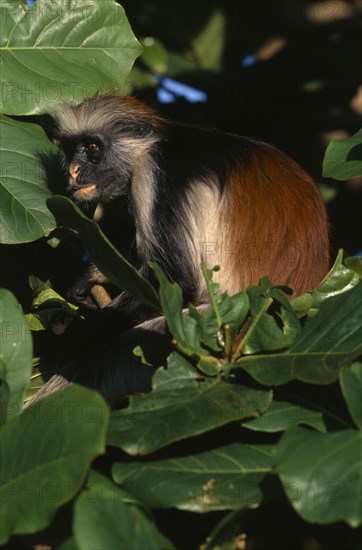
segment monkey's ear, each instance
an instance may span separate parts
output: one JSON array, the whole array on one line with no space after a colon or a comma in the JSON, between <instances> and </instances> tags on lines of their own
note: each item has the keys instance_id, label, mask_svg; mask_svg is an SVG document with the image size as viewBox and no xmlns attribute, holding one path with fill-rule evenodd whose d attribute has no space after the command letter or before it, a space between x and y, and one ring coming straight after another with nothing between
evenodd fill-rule
<instances>
[{"instance_id":1,"label":"monkey's ear","mask_svg":"<svg viewBox=\"0 0 362 550\"><path fill-rule=\"evenodd\" d=\"M57 138L54 137L52 140L55 146L57 146L59 149L61 145L61 140Z\"/></svg>"}]
</instances>

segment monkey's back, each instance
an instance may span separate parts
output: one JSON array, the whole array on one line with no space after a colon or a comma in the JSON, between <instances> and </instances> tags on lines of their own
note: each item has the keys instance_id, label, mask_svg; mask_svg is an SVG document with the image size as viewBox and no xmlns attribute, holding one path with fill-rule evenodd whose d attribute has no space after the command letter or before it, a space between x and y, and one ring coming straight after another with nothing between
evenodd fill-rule
<instances>
[{"instance_id":1,"label":"monkey's back","mask_svg":"<svg viewBox=\"0 0 362 550\"><path fill-rule=\"evenodd\" d=\"M236 275L232 281L232 292L251 284L257 284L262 276L267 275L273 283L291 286L295 295L316 287L326 274L329 267L329 250L328 223L325 208L318 190L314 182L298 164L285 154L271 146L260 142L251 142L249 152L249 162L245 165L241 157L238 169L233 169L225 191L222 227L227 249L236 251L231 256L232 271Z\"/></svg>"},{"instance_id":2,"label":"monkey's back","mask_svg":"<svg viewBox=\"0 0 362 550\"><path fill-rule=\"evenodd\" d=\"M266 274L275 284L290 286L296 295L316 287L326 274L329 266L329 250L328 223L325 208L315 183L298 164L285 154L270 145L247 138L170 123L165 142L160 144L160 154L157 163L162 168L158 184L159 202L170 217L166 225L175 229L170 238L175 240L174 250L181 246L175 241L183 236L182 245L185 249L177 257L177 261L187 261L180 269L195 273L195 265L198 271L199 296L203 293L204 287L198 266L202 263L210 267L220 265L220 271L215 277L220 283L223 289L233 293L255 284ZM160 225L160 234L165 232Z\"/></svg>"}]
</instances>

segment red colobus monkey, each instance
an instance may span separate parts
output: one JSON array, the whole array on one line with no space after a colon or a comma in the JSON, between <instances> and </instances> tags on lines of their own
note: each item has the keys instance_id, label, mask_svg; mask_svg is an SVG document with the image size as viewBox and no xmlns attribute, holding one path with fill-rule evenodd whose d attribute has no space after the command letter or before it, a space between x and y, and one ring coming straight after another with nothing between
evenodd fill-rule
<instances>
[{"instance_id":1,"label":"red colobus monkey","mask_svg":"<svg viewBox=\"0 0 362 550\"><path fill-rule=\"evenodd\" d=\"M313 289L327 273L329 260L328 227L324 205L313 181L292 159L272 146L251 139L171 122L161 118L151 109L128 97L99 96L77 105L66 106L54 114L59 139L69 170L69 190L75 201L105 204L116 201L122 196L127 196L136 231L136 246L141 269L146 277L153 278L148 266L150 260L156 261L171 279L182 287L185 303L201 304L207 299L200 266L222 266L217 276L222 289L234 293L258 282L265 274L276 284L291 286L295 294ZM108 382L100 381L102 374L95 374L93 382L86 381L88 367L84 367L82 376L72 374L67 377L98 387L113 406L117 404L117 390L114 378L121 379L122 375L115 375L115 366ZM122 294L107 309L130 315L132 325L147 317L144 307ZM91 270L87 280L83 280L78 291L83 294L100 278L96 270ZM119 393L126 392L137 385L118 383Z\"/></svg>"}]
</instances>

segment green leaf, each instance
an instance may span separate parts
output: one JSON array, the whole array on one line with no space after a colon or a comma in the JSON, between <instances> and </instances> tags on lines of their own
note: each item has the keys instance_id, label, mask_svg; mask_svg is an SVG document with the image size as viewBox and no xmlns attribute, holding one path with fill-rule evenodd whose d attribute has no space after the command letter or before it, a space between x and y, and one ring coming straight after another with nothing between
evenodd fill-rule
<instances>
[{"instance_id":1,"label":"green leaf","mask_svg":"<svg viewBox=\"0 0 362 550\"><path fill-rule=\"evenodd\" d=\"M130 407L113 413L108 430L107 443L121 448L130 455L148 454L177 441L200 434L238 420L259 415L267 408L271 400L271 392L263 389L258 390L235 384L214 380L209 380L194 387L187 383L183 388L177 383L175 388L144 395L130 397Z\"/></svg>"},{"instance_id":2,"label":"green leaf","mask_svg":"<svg viewBox=\"0 0 362 550\"><path fill-rule=\"evenodd\" d=\"M168 53L162 42L154 37L148 36L141 41L143 48L143 52L141 56L141 61L154 73L159 74L163 74L167 71L168 59Z\"/></svg>"},{"instance_id":3,"label":"green leaf","mask_svg":"<svg viewBox=\"0 0 362 550\"><path fill-rule=\"evenodd\" d=\"M46 207L46 200L51 194L46 186L44 169L40 160L43 155L59 154L56 147L49 141L41 128L34 124L19 122L4 116L0 116L0 133L2 140L0 152L2 166L0 184L0 244L14 244L30 242L48 234L55 226L55 220Z\"/></svg>"},{"instance_id":4,"label":"green leaf","mask_svg":"<svg viewBox=\"0 0 362 550\"><path fill-rule=\"evenodd\" d=\"M350 414L356 426L362 429L362 363L355 363L350 367L345 366L341 369L339 379L340 377L340 386Z\"/></svg>"},{"instance_id":5,"label":"green leaf","mask_svg":"<svg viewBox=\"0 0 362 550\"><path fill-rule=\"evenodd\" d=\"M362 502L361 479L362 457L361 451L362 433L354 430L348 430L324 434L316 433L304 428L298 427L287 431L275 448L275 470L280 476L285 492L294 508L306 521L325 524L343 521L356 528L362 521Z\"/></svg>"},{"instance_id":6,"label":"green leaf","mask_svg":"<svg viewBox=\"0 0 362 550\"><path fill-rule=\"evenodd\" d=\"M49 287L39 288L39 289L35 291L35 296L32 303L32 308L35 310L39 310L43 307L45 307L50 303L54 303L54 307L58 302L63 302L67 304L69 309L73 311L78 307L69 305L56 291ZM62 304L58 304L59 309Z\"/></svg>"},{"instance_id":7,"label":"green leaf","mask_svg":"<svg viewBox=\"0 0 362 550\"><path fill-rule=\"evenodd\" d=\"M352 257L344 259L344 255L343 250L340 250L333 266L325 278L313 292L304 294L291 301L291 305L299 317L308 314L308 318L314 316L318 311L322 302L332 296L348 291L359 283L360 277L357 271L360 265L359 258Z\"/></svg>"},{"instance_id":8,"label":"green leaf","mask_svg":"<svg viewBox=\"0 0 362 550\"><path fill-rule=\"evenodd\" d=\"M46 328L45 323L42 322L39 317L33 314L26 314L25 318L28 324L29 329L33 332L36 332L46 330Z\"/></svg>"},{"instance_id":9,"label":"green leaf","mask_svg":"<svg viewBox=\"0 0 362 550\"><path fill-rule=\"evenodd\" d=\"M203 28L200 34L193 40L192 45L195 58L201 68L209 70L220 70L222 66L222 58L224 49L226 22L225 15L222 10L217 9L212 12L207 24Z\"/></svg>"},{"instance_id":10,"label":"green leaf","mask_svg":"<svg viewBox=\"0 0 362 550\"><path fill-rule=\"evenodd\" d=\"M79 307L73 305L67 301L45 283L33 277L32 282L36 287L32 290L36 293L32 303L32 308L34 313L26 315L29 327L32 331L36 331L48 329L54 330L57 323L64 328L77 316L76 311Z\"/></svg>"},{"instance_id":11,"label":"green leaf","mask_svg":"<svg viewBox=\"0 0 362 550\"><path fill-rule=\"evenodd\" d=\"M205 268L207 267L202 267L202 271L206 284L210 298L211 303L215 316L217 323L217 327L221 328L222 324L222 320L221 313L219 309L218 297L220 293L220 285L213 282L213 275L214 271L220 271L218 266L212 270Z\"/></svg>"},{"instance_id":12,"label":"green leaf","mask_svg":"<svg viewBox=\"0 0 362 550\"><path fill-rule=\"evenodd\" d=\"M307 406L290 402L273 400L267 410L262 413L259 417L243 423L244 427L257 431L268 432L273 432L284 431L292 426L302 424L307 425L321 432L326 432L326 428L323 416L323 412L312 406Z\"/></svg>"},{"instance_id":13,"label":"green leaf","mask_svg":"<svg viewBox=\"0 0 362 550\"><path fill-rule=\"evenodd\" d=\"M209 376L216 376L221 370L221 364L216 358L211 356L208 351L202 348L201 343L201 330L196 320L190 316L184 314L182 308L183 300L181 287L176 283L171 283L162 270L157 264L151 262L150 265L155 272L159 280L160 286L159 292L163 312L166 318L168 327L174 339L174 343L178 351L197 361L197 365L200 371Z\"/></svg>"},{"instance_id":14,"label":"green leaf","mask_svg":"<svg viewBox=\"0 0 362 550\"><path fill-rule=\"evenodd\" d=\"M108 406L98 393L78 386L72 385L61 391L49 396L29 407L19 416L10 420L0 431L1 444L0 451L2 468L0 522L2 526L0 544L6 543L11 534L20 534L33 533L46 527L51 521L57 509L75 496L84 482L88 468L93 459L100 454L104 453L106 429L109 417ZM19 453L19 441L23 450Z\"/></svg>"},{"instance_id":15,"label":"green leaf","mask_svg":"<svg viewBox=\"0 0 362 550\"><path fill-rule=\"evenodd\" d=\"M282 349L288 346L295 341L301 330L300 324L295 314L286 298L277 287L273 287L268 278L263 278L259 287L255 286L251 286L246 290L249 298L251 318L251 324L246 334L238 347L235 357L240 352L247 355L256 353L262 351L273 351ZM268 311L272 305L277 306L278 310L275 316L271 315ZM281 323L276 321L278 316Z\"/></svg>"},{"instance_id":16,"label":"green leaf","mask_svg":"<svg viewBox=\"0 0 362 550\"><path fill-rule=\"evenodd\" d=\"M13 2L5 2L1 9L1 29L0 54L2 58L2 72L3 90L0 110L4 113L18 115L42 113L53 109L63 102L78 102L97 93L121 86L129 72L136 58L141 52L141 48L134 36L122 7L112 0L104 0L100 3L90 0L79 1L75 0L37 0L33 6L26 10L22 2L14 0Z\"/></svg>"},{"instance_id":17,"label":"green leaf","mask_svg":"<svg viewBox=\"0 0 362 550\"><path fill-rule=\"evenodd\" d=\"M174 546L158 530L145 506L125 490L116 486L110 479L95 471L91 471L85 489L75 502L73 528L75 541L79 550L88 550L92 548L102 549L133 548L143 548L149 550L174 549Z\"/></svg>"},{"instance_id":18,"label":"green leaf","mask_svg":"<svg viewBox=\"0 0 362 550\"><path fill-rule=\"evenodd\" d=\"M157 370L152 379L153 392L157 392L162 391L180 389L187 387L197 387L199 382L200 375L194 366L189 363L186 359L176 352L172 352L167 359L168 368L161 367Z\"/></svg>"},{"instance_id":19,"label":"green leaf","mask_svg":"<svg viewBox=\"0 0 362 550\"><path fill-rule=\"evenodd\" d=\"M277 385L286 383L295 378L309 383L324 384L332 383L337 380L339 368L344 364L350 362L362 352L362 330L360 313L362 304L362 283L347 292L339 295L330 297L321 304L318 314L306 323L298 339L285 351L271 355L253 355L243 357L234 364L224 368L226 375L238 368L243 368L255 379L262 384L271 385Z\"/></svg>"},{"instance_id":20,"label":"green leaf","mask_svg":"<svg viewBox=\"0 0 362 550\"><path fill-rule=\"evenodd\" d=\"M128 261L123 257L106 237L97 224L85 216L73 202L65 197L59 196L55 196L50 198L47 202L49 208L53 213L57 221L58 225L63 225L77 232L88 253L94 262L111 283L116 285L136 297L143 302L157 309L159 308L159 303L156 291Z\"/></svg>"},{"instance_id":21,"label":"green leaf","mask_svg":"<svg viewBox=\"0 0 362 550\"><path fill-rule=\"evenodd\" d=\"M290 302L298 318L304 317L308 313L310 312L313 305L313 298L311 293L307 292L295 298ZM315 314L317 311L315 309Z\"/></svg>"},{"instance_id":22,"label":"green leaf","mask_svg":"<svg viewBox=\"0 0 362 550\"><path fill-rule=\"evenodd\" d=\"M199 333L202 344L216 352L220 351L223 349L218 340L217 336L219 329L224 329L228 326L232 334L236 334L238 332L245 321L249 310L249 300L246 292L241 292L229 297L227 293L220 293L218 284L212 282L212 277L213 271L203 268L203 273L208 286L211 303L211 307L205 310L201 310L190 305L189 308L190 316L197 322L199 329Z\"/></svg>"},{"instance_id":23,"label":"green leaf","mask_svg":"<svg viewBox=\"0 0 362 550\"><path fill-rule=\"evenodd\" d=\"M112 470L115 481L120 484L125 485L132 494L143 501L149 508L168 508L172 507L195 512L205 512L214 510L237 509L244 507L254 507L258 505L262 497L260 485L266 474L270 472L272 461L272 447L265 445L250 445L234 443L227 446L197 454L169 459L127 463L115 463Z\"/></svg>"},{"instance_id":24,"label":"green leaf","mask_svg":"<svg viewBox=\"0 0 362 550\"><path fill-rule=\"evenodd\" d=\"M248 524L248 512L247 508L242 508L239 510L234 510L226 515L213 527L212 532L208 535L204 545L202 546L202 550L236 550L239 546L235 546L237 537L242 533L246 532Z\"/></svg>"},{"instance_id":25,"label":"green leaf","mask_svg":"<svg viewBox=\"0 0 362 550\"><path fill-rule=\"evenodd\" d=\"M162 310L166 317L168 327L171 333L179 344L188 351L190 355L201 355L203 351L200 345L200 336L198 330L197 323L191 318L183 314L182 309L182 305L183 301L181 288L178 284L170 282L160 267L154 263L150 264L156 273L160 283L160 295Z\"/></svg>"},{"instance_id":26,"label":"green leaf","mask_svg":"<svg viewBox=\"0 0 362 550\"><path fill-rule=\"evenodd\" d=\"M357 177L362 175L362 129L347 139L333 139L327 147L323 164L323 177L330 177L339 180L346 180L350 178Z\"/></svg>"},{"instance_id":27,"label":"green leaf","mask_svg":"<svg viewBox=\"0 0 362 550\"><path fill-rule=\"evenodd\" d=\"M7 412L8 407L10 392L9 388L6 382L6 370L5 366L0 359L0 424L2 424L6 421L7 417L8 411Z\"/></svg>"},{"instance_id":28,"label":"green leaf","mask_svg":"<svg viewBox=\"0 0 362 550\"><path fill-rule=\"evenodd\" d=\"M172 78L177 78L181 75L196 73L200 73L200 68L197 62L191 52L189 54L181 52L174 50L168 50L168 76Z\"/></svg>"},{"instance_id":29,"label":"green leaf","mask_svg":"<svg viewBox=\"0 0 362 550\"><path fill-rule=\"evenodd\" d=\"M16 299L10 291L4 289L0 289L0 336L1 340L0 353L1 381L1 386L5 394L2 394L2 404L1 411L4 416L0 419L2 424L8 416L15 416L21 412L24 395L29 384L32 368L32 338L27 323L20 306ZM5 398L7 402L5 406Z\"/></svg>"},{"instance_id":30,"label":"green leaf","mask_svg":"<svg viewBox=\"0 0 362 550\"><path fill-rule=\"evenodd\" d=\"M142 346L137 345L133 350L133 354L140 359L142 365L148 366L152 366L152 364L148 362L144 355L143 351L141 347Z\"/></svg>"}]
</instances>

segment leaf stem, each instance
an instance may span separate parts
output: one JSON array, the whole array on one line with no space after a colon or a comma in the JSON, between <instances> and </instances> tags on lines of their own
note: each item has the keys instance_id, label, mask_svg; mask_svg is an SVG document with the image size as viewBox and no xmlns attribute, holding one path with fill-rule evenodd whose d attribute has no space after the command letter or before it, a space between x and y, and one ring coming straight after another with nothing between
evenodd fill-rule
<instances>
[{"instance_id":1,"label":"leaf stem","mask_svg":"<svg viewBox=\"0 0 362 550\"><path fill-rule=\"evenodd\" d=\"M251 338L254 332L258 325L260 319L266 312L273 301L273 298L266 298L263 306L260 310L257 315L253 320L251 325L249 329L239 343L234 352L231 359L232 362L236 361L241 354L242 349Z\"/></svg>"},{"instance_id":2,"label":"leaf stem","mask_svg":"<svg viewBox=\"0 0 362 550\"><path fill-rule=\"evenodd\" d=\"M224 333L225 345L224 350L225 356L228 361L231 359L232 351L232 342L230 325L226 323L223 327Z\"/></svg>"},{"instance_id":3,"label":"leaf stem","mask_svg":"<svg viewBox=\"0 0 362 550\"><path fill-rule=\"evenodd\" d=\"M207 276L206 268L202 267L202 272L204 276L207 287L210 297L212 308L214 309L216 317L217 323L219 329L222 327L223 323L221 315L218 306L216 302L215 295L213 291L212 286L213 282L211 278Z\"/></svg>"},{"instance_id":4,"label":"leaf stem","mask_svg":"<svg viewBox=\"0 0 362 550\"><path fill-rule=\"evenodd\" d=\"M191 352L185 347L176 340L174 338L171 342L179 352L186 356L190 358L195 357L196 357L200 360L216 365L220 366L220 360L210 355L204 355L193 352Z\"/></svg>"}]
</instances>

